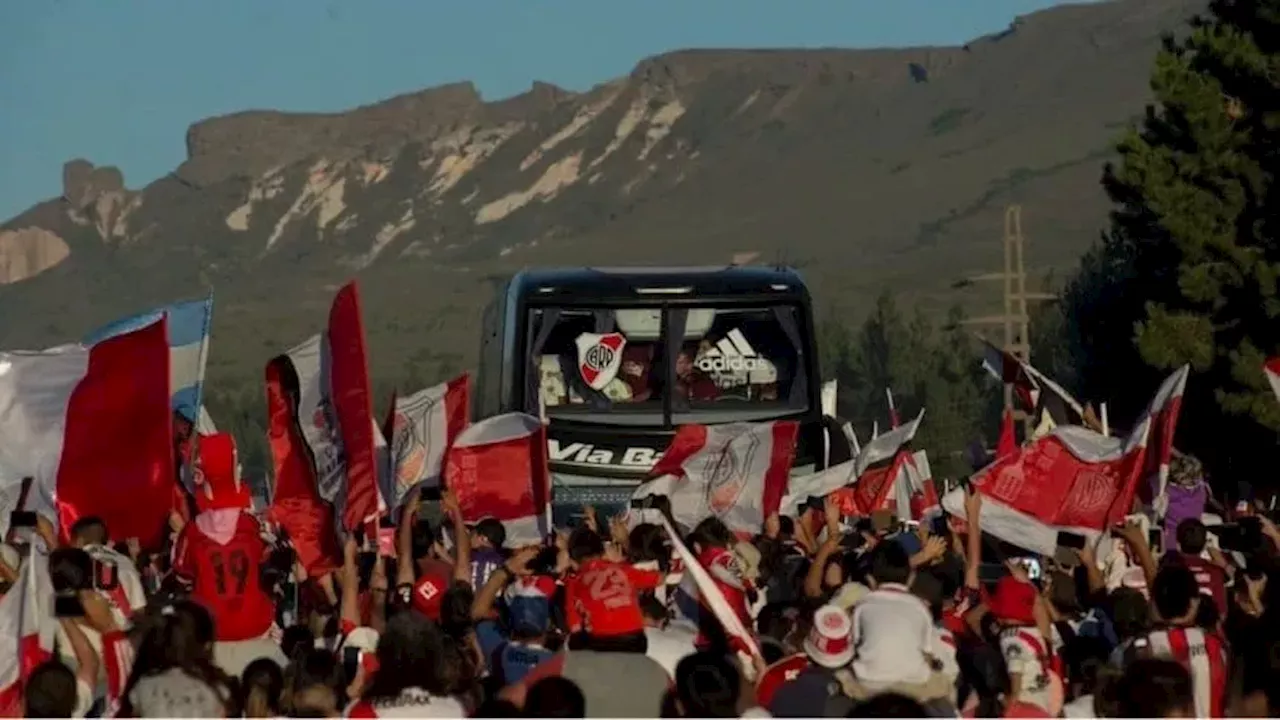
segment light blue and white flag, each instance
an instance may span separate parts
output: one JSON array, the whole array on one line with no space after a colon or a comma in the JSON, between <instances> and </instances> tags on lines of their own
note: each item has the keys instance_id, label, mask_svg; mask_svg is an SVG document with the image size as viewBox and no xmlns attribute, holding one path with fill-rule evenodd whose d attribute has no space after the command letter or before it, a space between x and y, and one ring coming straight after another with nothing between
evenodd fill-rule
<instances>
[{"instance_id":1,"label":"light blue and white flag","mask_svg":"<svg viewBox=\"0 0 1280 720\"><path fill-rule=\"evenodd\" d=\"M82 343L87 346L145 327L167 314L167 330L170 349L170 369L171 407L189 420L200 425L201 432L212 432L212 424L202 407L202 389L208 350L213 300L211 295L204 299L180 302L119 320L90 333Z\"/></svg>"}]
</instances>

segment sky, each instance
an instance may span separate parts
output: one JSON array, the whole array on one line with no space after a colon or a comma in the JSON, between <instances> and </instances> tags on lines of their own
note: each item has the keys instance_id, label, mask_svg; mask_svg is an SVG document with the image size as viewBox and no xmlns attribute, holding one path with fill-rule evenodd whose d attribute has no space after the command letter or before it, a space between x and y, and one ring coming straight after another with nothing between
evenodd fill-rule
<instances>
[{"instance_id":1,"label":"sky","mask_svg":"<svg viewBox=\"0 0 1280 720\"><path fill-rule=\"evenodd\" d=\"M518 94L538 79L578 91L629 72L644 56L691 47L885 47L957 44L1007 27L1014 17L1060 3L1049 0L480 0L0 0L0 222L61 191L61 164L75 157L121 168L128 186L137 189L173 170L185 158L185 131L197 119L249 109L332 112L451 81L472 80L488 101Z\"/></svg>"}]
</instances>

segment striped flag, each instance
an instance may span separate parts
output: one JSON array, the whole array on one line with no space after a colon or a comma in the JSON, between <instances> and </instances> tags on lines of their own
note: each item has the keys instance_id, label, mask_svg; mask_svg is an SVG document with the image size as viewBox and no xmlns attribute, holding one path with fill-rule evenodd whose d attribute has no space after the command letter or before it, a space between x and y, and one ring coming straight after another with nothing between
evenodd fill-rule
<instances>
[{"instance_id":1,"label":"striped flag","mask_svg":"<svg viewBox=\"0 0 1280 720\"><path fill-rule=\"evenodd\" d=\"M213 299L211 295L204 299L180 302L121 319L87 335L82 344L90 346L111 338L147 327L163 317L167 320L168 341L170 348L169 368L172 409L190 421L198 424L201 432L208 433L213 431L212 422L206 413L202 413L202 390L209 344Z\"/></svg>"},{"instance_id":2,"label":"striped flag","mask_svg":"<svg viewBox=\"0 0 1280 720\"><path fill-rule=\"evenodd\" d=\"M1264 365L1264 373L1274 394L1280 399L1280 357L1274 357L1268 359Z\"/></svg>"}]
</instances>

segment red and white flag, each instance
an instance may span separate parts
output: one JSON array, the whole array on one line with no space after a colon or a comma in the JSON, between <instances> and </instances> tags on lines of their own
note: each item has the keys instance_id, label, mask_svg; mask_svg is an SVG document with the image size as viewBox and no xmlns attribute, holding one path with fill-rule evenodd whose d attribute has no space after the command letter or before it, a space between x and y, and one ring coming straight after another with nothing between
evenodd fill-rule
<instances>
[{"instance_id":1,"label":"red and white flag","mask_svg":"<svg viewBox=\"0 0 1280 720\"><path fill-rule=\"evenodd\" d=\"M164 320L87 347L69 344L41 352L0 352L0 476L7 479L34 478L23 509L37 511L58 525L64 538L75 521L90 514L103 518L115 538L138 538L145 548L157 548L172 502L175 477L169 380L169 345Z\"/></svg>"},{"instance_id":2,"label":"red and white flag","mask_svg":"<svg viewBox=\"0 0 1280 720\"><path fill-rule=\"evenodd\" d=\"M521 413L510 413L481 420L460 432L444 457L444 485L456 494L464 520L470 524L490 516L502 522L506 530L506 545L512 547L540 543L550 532L550 475L544 425L539 418Z\"/></svg>"},{"instance_id":3,"label":"red and white flag","mask_svg":"<svg viewBox=\"0 0 1280 720\"><path fill-rule=\"evenodd\" d=\"M267 435L273 462L273 490L269 512L271 519L285 529L298 556L309 577L319 577L340 567L341 557L334 529L334 509L320 495L317 485L317 468L306 446L299 418L299 378L287 354L273 359L266 367L266 377L268 422Z\"/></svg>"},{"instance_id":4,"label":"red and white flag","mask_svg":"<svg viewBox=\"0 0 1280 720\"><path fill-rule=\"evenodd\" d=\"M1124 442L1078 426L1058 426L1043 437L1024 446L1016 453L999 458L971 478L973 488L982 495L981 529L1011 544L1050 556L1055 552L1059 530L1082 534L1092 542L1107 539L1109 527L1122 521L1130 510L1144 466L1150 423L1143 423ZM943 507L949 513L963 518L965 489L959 488L944 496Z\"/></svg>"},{"instance_id":5,"label":"red and white flag","mask_svg":"<svg viewBox=\"0 0 1280 720\"><path fill-rule=\"evenodd\" d=\"M1157 514L1162 516L1167 509L1168 502L1166 491L1177 423L1180 415L1182 397L1190 369L1190 365L1184 365L1173 373L1162 383L1146 410L1136 423L1139 428L1144 424L1150 425L1149 449L1143 474L1145 481L1139 488L1140 499L1154 504Z\"/></svg>"},{"instance_id":6,"label":"red and white flag","mask_svg":"<svg viewBox=\"0 0 1280 720\"><path fill-rule=\"evenodd\" d=\"M1275 395L1280 399L1280 357L1268 358L1264 365L1264 373Z\"/></svg>"},{"instance_id":7,"label":"red and white flag","mask_svg":"<svg viewBox=\"0 0 1280 720\"><path fill-rule=\"evenodd\" d=\"M380 508L379 479L379 451L380 431L374 420L358 292L354 283L349 283L336 293L330 312L327 332L312 337L285 354L299 381L298 417L303 437L314 461L317 487L320 495L335 508L337 522L346 532L364 526L377 517Z\"/></svg>"},{"instance_id":8,"label":"red and white flag","mask_svg":"<svg viewBox=\"0 0 1280 720\"><path fill-rule=\"evenodd\" d=\"M900 418L896 408L891 388L886 387L885 390L889 415L890 427L893 429L899 427L900 423Z\"/></svg>"},{"instance_id":9,"label":"red and white flag","mask_svg":"<svg viewBox=\"0 0 1280 720\"><path fill-rule=\"evenodd\" d=\"M798 424L794 421L775 421L763 423L738 423L710 426L692 424L680 426L664 454L649 473L651 477L671 476L669 496L674 520L686 527L692 527L707 517L718 517L731 530L741 533L758 533L768 515L779 511L787 487L794 456Z\"/></svg>"},{"instance_id":10,"label":"red and white flag","mask_svg":"<svg viewBox=\"0 0 1280 720\"><path fill-rule=\"evenodd\" d=\"M903 473L903 465L912 455L903 450L915 436L924 414L922 409L916 418L874 438L852 459L810 475L791 479L789 493L782 503L781 512L790 515L798 514L799 505L809 498L835 496L832 501L842 505L842 512L848 515L865 514L884 505L897 484L888 481L902 476L903 481L911 482Z\"/></svg>"},{"instance_id":11,"label":"red and white flag","mask_svg":"<svg viewBox=\"0 0 1280 720\"><path fill-rule=\"evenodd\" d=\"M0 717L23 717L23 685L34 669L52 658L57 630L57 621L54 616L54 593L49 575L47 554L36 548L22 565L17 580L9 591L0 598Z\"/></svg>"},{"instance_id":12,"label":"red and white flag","mask_svg":"<svg viewBox=\"0 0 1280 720\"><path fill-rule=\"evenodd\" d=\"M388 506L393 509L399 507L405 495L420 484L432 487L439 487L446 450L469 424L470 375L464 374L449 381L394 400L391 414L383 430L389 442L390 484L383 492Z\"/></svg>"}]
</instances>

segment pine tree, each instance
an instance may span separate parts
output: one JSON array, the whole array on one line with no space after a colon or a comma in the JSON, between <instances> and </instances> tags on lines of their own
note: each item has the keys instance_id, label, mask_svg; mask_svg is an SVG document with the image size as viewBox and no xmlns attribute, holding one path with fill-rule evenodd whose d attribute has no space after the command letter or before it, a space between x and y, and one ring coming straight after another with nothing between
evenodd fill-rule
<instances>
[{"instance_id":1,"label":"pine tree","mask_svg":"<svg viewBox=\"0 0 1280 720\"><path fill-rule=\"evenodd\" d=\"M1120 417L1132 418L1146 404L1163 374L1187 362L1194 368L1183 404L1178 446L1204 455L1222 469L1229 460L1258 459L1257 451L1274 452L1280 409L1260 371L1264 357L1280 350L1280 249L1277 245L1277 199L1273 193L1277 141L1280 130L1280 0L1214 0L1207 15L1195 19L1185 39L1167 38L1155 61L1151 84L1157 102L1119 144L1120 162L1106 167L1102 184L1115 206L1109 231L1082 263L1081 271L1065 295L1067 317L1074 319L1078 366L1088 398L1109 401Z\"/></svg>"}]
</instances>

